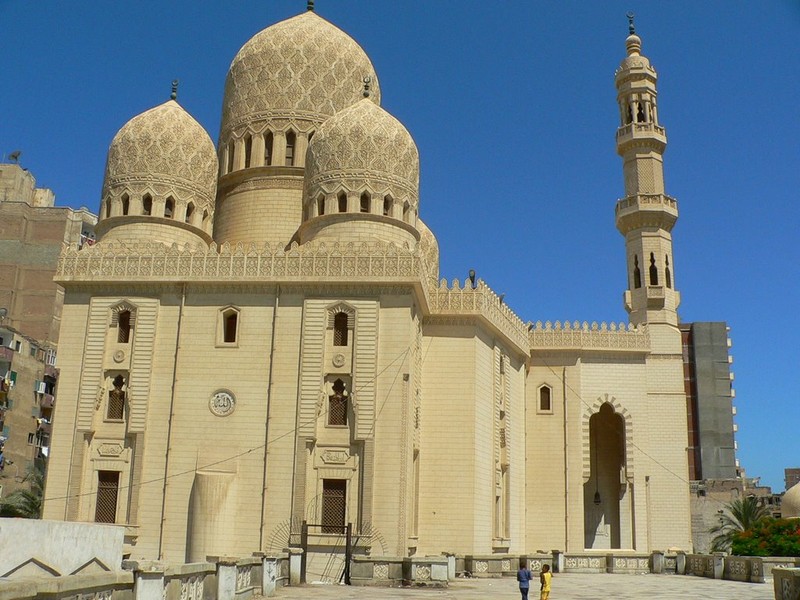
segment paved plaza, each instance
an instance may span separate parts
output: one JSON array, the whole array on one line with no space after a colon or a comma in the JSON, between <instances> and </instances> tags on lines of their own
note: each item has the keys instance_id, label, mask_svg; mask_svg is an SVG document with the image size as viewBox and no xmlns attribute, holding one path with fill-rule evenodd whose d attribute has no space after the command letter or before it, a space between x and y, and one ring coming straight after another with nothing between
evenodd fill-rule
<instances>
[{"instance_id":1,"label":"paved plaza","mask_svg":"<svg viewBox=\"0 0 800 600\"><path fill-rule=\"evenodd\" d=\"M670 600L774 600L772 580L762 584L752 584L709 579L691 576L660 575L580 574L557 574L553 577L551 600L593 600L597 599L632 600L647 599ZM515 579L458 579L446 589L353 587L334 585L314 585L280 588L275 597L279 599L301 598L309 600L324 600L328 599L345 600L354 599L455 600L516 599L520 597ZM530 600L539 600L537 585L530 594Z\"/></svg>"}]
</instances>

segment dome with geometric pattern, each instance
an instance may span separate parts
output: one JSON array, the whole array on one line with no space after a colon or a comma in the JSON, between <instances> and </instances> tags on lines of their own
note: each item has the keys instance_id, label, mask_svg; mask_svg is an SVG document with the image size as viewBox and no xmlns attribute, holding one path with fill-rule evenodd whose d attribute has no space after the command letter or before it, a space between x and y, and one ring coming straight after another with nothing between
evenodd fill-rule
<instances>
[{"instance_id":1,"label":"dome with geometric pattern","mask_svg":"<svg viewBox=\"0 0 800 600\"><path fill-rule=\"evenodd\" d=\"M96 231L99 239L114 239L128 243L148 240L180 244L210 243L216 192L218 161L214 145L205 129L173 99L131 118L114 137L109 148L102 194L100 217Z\"/></svg>"},{"instance_id":2,"label":"dome with geometric pattern","mask_svg":"<svg viewBox=\"0 0 800 600\"><path fill-rule=\"evenodd\" d=\"M380 89L371 61L361 47L343 31L310 10L266 28L249 40L233 59L226 79L220 139L226 139L230 131L248 123L279 118L297 118L319 122L360 100L362 95L364 77L370 77L374 98L379 101Z\"/></svg>"},{"instance_id":3,"label":"dome with geometric pattern","mask_svg":"<svg viewBox=\"0 0 800 600\"><path fill-rule=\"evenodd\" d=\"M211 208L215 199L218 162L214 145L206 130L174 100L170 100L133 118L121 128L112 141L109 149L103 188L103 199L107 198L109 194L114 197L126 192L131 195L139 195L147 189L162 195L172 195L179 203L193 201L198 208Z\"/></svg>"},{"instance_id":4,"label":"dome with geometric pattern","mask_svg":"<svg viewBox=\"0 0 800 600\"><path fill-rule=\"evenodd\" d=\"M406 204L412 209L414 214L418 214L419 155L415 142L404 126L395 118L367 97L356 104L336 114L324 123L310 142L306 159L306 203L311 202L321 194L335 194L341 191L359 192L366 191L372 195L389 196L401 206Z\"/></svg>"}]
</instances>

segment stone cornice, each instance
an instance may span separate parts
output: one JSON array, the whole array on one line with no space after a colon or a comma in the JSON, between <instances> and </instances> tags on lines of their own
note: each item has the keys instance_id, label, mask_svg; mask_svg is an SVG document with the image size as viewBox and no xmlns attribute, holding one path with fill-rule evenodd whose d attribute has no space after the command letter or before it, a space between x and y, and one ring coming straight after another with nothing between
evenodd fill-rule
<instances>
[{"instance_id":1,"label":"stone cornice","mask_svg":"<svg viewBox=\"0 0 800 600\"><path fill-rule=\"evenodd\" d=\"M645 328L634 329L624 325L539 323L529 326L481 279L474 286L457 281L433 280L437 265L431 265L423 253L384 242L335 244L311 243L300 246L293 244L287 249L277 245L262 244L212 245L207 249L168 247L153 242L129 246L118 242L108 242L79 250L74 246L65 246L59 258L55 281L70 290L83 291L111 290L123 286L127 289L170 288L185 283L194 288L258 289L279 284L288 290L301 287L304 293L323 295L335 290L344 295L415 293L426 323L478 324L507 340L521 354L528 356L532 350L569 351L575 350L649 351L649 336Z\"/></svg>"}]
</instances>

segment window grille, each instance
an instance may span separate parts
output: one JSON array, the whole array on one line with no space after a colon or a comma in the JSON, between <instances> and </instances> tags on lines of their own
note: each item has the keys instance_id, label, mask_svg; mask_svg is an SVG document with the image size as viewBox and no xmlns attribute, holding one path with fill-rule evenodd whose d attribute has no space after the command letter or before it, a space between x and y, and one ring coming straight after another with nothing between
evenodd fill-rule
<instances>
[{"instance_id":1,"label":"window grille","mask_svg":"<svg viewBox=\"0 0 800 600\"><path fill-rule=\"evenodd\" d=\"M95 517L95 522L102 523L115 523L120 473L116 471L98 471L98 482Z\"/></svg>"},{"instance_id":2,"label":"window grille","mask_svg":"<svg viewBox=\"0 0 800 600\"><path fill-rule=\"evenodd\" d=\"M324 479L323 484L321 526L322 524L322 533L342 533L345 525L346 511L346 488L347 484L346 480Z\"/></svg>"},{"instance_id":3,"label":"window grille","mask_svg":"<svg viewBox=\"0 0 800 600\"><path fill-rule=\"evenodd\" d=\"M348 346L348 315L343 312L339 312L334 316L333 346Z\"/></svg>"},{"instance_id":4,"label":"window grille","mask_svg":"<svg viewBox=\"0 0 800 600\"><path fill-rule=\"evenodd\" d=\"M328 424L336 426L347 426L347 398L345 394L345 385L341 379L337 379L333 385L334 394L329 396Z\"/></svg>"},{"instance_id":5,"label":"window grille","mask_svg":"<svg viewBox=\"0 0 800 600\"><path fill-rule=\"evenodd\" d=\"M109 391L107 410L107 419L112 420L120 420L124 419L124 415L125 399L126 395L122 388L125 382L123 377L119 375L113 380L113 389Z\"/></svg>"},{"instance_id":6,"label":"window grille","mask_svg":"<svg viewBox=\"0 0 800 600\"><path fill-rule=\"evenodd\" d=\"M118 325L118 343L129 343L130 339L131 325L131 314L129 310L119 311L117 327Z\"/></svg>"}]
</instances>

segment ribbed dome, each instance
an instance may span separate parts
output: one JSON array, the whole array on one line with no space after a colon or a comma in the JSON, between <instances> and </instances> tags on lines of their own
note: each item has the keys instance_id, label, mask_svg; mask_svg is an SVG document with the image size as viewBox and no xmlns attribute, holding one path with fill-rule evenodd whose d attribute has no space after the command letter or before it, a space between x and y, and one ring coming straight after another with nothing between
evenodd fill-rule
<instances>
[{"instance_id":1,"label":"ribbed dome","mask_svg":"<svg viewBox=\"0 0 800 600\"><path fill-rule=\"evenodd\" d=\"M133 118L121 128L112 141L109 149L103 188L103 200L126 193L133 195L144 193L147 189L158 194L171 194L179 203L194 201L198 208L212 208L216 190L218 162L214 145L207 132L177 102L170 100Z\"/></svg>"},{"instance_id":2,"label":"ribbed dome","mask_svg":"<svg viewBox=\"0 0 800 600\"><path fill-rule=\"evenodd\" d=\"M322 193L335 193L340 187L353 191L359 191L365 188L374 194L391 195L394 200L401 203L406 202L416 211L418 207L419 157L416 145L410 134L400 122L366 97L356 104L338 113L323 124L309 145L306 161L307 184L306 200L310 201Z\"/></svg>"},{"instance_id":3,"label":"ribbed dome","mask_svg":"<svg viewBox=\"0 0 800 600\"><path fill-rule=\"evenodd\" d=\"M798 483L785 492L782 498L781 505L781 513L783 518L800 518L800 483Z\"/></svg>"},{"instance_id":4,"label":"ribbed dome","mask_svg":"<svg viewBox=\"0 0 800 600\"><path fill-rule=\"evenodd\" d=\"M249 40L241 49L232 62L226 82L221 131L223 139L232 130L248 122L265 120L280 116L320 121L357 102L362 96L364 78L370 76L374 98L379 102L380 90L372 63L359 45L345 33L313 12L309 11L268 27Z\"/></svg>"}]
</instances>

